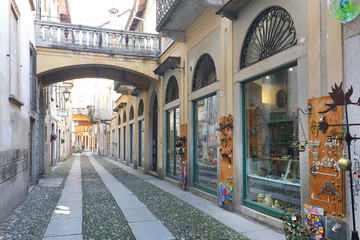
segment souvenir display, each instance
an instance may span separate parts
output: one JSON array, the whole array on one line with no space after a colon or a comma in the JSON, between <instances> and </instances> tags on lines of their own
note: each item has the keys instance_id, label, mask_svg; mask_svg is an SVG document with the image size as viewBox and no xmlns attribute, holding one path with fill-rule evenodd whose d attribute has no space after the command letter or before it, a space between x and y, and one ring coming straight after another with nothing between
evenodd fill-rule
<instances>
[{"instance_id":1,"label":"souvenir display","mask_svg":"<svg viewBox=\"0 0 360 240\"><path fill-rule=\"evenodd\" d=\"M310 185L310 204L323 208L327 212L335 216L340 217L344 216L344 186L341 168L340 168L344 143L342 139L344 136L341 125L343 120L343 109L339 106L335 109L330 96L309 99L308 103L313 107L313 114L308 117L309 126L314 125L318 125L320 131L315 131L310 128L309 131L309 148ZM339 124L339 126L334 126L330 129L323 127L330 124L326 123L327 119L331 119L331 125L335 125ZM309 220L314 221L317 220L310 216Z\"/></svg>"},{"instance_id":2,"label":"souvenir display","mask_svg":"<svg viewBox=\"0 0 360 240\"><path fill-rule=\"evenodd\" d=\"M247 200L267 208L271 208L276 214L280 214L280 211L286 208L300 209L300 154L308 148L308 144L301 119L299 115L297 92L298 86L297 84L296 65L290 69L286 69L258 80L245 84L246 113L246 156L247 166L246 170L247 182ZM307 110L307 114L311 113L311 106Z\"/></svg>"}]
</instances>

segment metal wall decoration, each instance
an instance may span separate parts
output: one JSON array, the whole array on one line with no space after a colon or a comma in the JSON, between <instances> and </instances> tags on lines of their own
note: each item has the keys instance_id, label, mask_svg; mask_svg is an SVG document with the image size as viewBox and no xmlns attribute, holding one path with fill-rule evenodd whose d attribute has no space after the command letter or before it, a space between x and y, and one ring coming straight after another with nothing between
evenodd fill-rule
<instances>
[{"instance_id":1,"label":"metal wall decoration","mask_svg":"<svg viewBox=\"0 0 360 240\"><path fill-rule=\"evenodd\" d=\"M326 113L337 108L338 107L343 106L345 111L345 123L341 124L329 124L325 121L325 117L319 124L321 129L325 133L329 126L339 126L346 127L345 137L336 137L329 136L330 140L334 139L342 141L345 140L347 147L349 160L343 156L340 160L346 160L350 161L349 170L352 171L352 168L354 169L354 166L351 168L351 162L349 159L351 159L351 151L350 147L352 141L360 139L351 135L349 126L359 126L360 123L355 123L349 124L348 119L348 110L347 105L353 105L360 106L360 97L357 102L354 102L350 99L353 93L353 87L351 86L345 94L342 88L342 82L338 87L336 83L334 88L332 86L332 92L329 92L330 98L331 96L333 102L325 105L329 108L319 113ZM354 183L353 179L354 177L352 173L349 174L350 180L350 190L352 219L353 229L351 237L351 240L359 240L358 233L356 229L354 199Z\"/></svg>"},{"instance_id":2,"label":"metal wall decoration","mask_svg":"<svg viewBox=\"0 0 360 240\"><path fill-rule=\"evenodd\" d=\"M296 36L296 32L293 20L286 10L278 6L274 6L263 11L252 23L246 35L242 49L240 63L240 69L244 68L273 55L292 46L296 45L297 41Z\"/></svg>"},{"instance_id":3,"label":"metal wall decoration","mask_svg":"<svg viewBox=\"0 0 360 240\"><path fill-rule=\"evenodd\" d=\"M199 59L196 65L194 72L193 82L192 87L192 91L194 91L198 90L215 82L216 82L217 78L216 73L215 64L212 58L209 54L205 53Z\"/></svg>"},{"instance_id":4,"label":"metal wall decoration","mask_svg":"<svg viewBox=\"0 0 360 240\"><path fill-rule=\"evenodd\" d=\"M134 111L133 106L131 106L129 114L129 120L133 120L134 118Z\"/></svg>"},{"instance_id":5,"label":"metal wall decoration","mask_svg":"<svg viewBox=\"0 0 360 240\"><path fill-rule=\"evenodd\" d=\"M139 103L138 110L138 116L142 116L144 112L144 104L142 98Z\"/></svg>"},{"instance_id":6,"label":"metal wall decoration","mask_svg":"<svg viewBox=\"0 0 360 240\"><path fill-rule=\"evenodd\" d=\"M171 76L167 84L165 98L165 102L166 104L179 98L179 90L177 80L175 76Z\"/></svg>"}]
</instances>

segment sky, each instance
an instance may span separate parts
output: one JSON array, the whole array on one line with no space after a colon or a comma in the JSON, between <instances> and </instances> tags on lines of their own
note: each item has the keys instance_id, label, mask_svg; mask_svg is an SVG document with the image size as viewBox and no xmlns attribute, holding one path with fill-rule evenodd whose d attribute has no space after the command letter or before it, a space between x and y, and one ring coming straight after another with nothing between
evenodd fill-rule
<instances>
[{"instance_id":1,"label":"sky","mask_svg":"<svg viewBox=\"0 0 360 240\"><path fill-rule=\"evenodd\" d=\"M94 26L99 26L103 24L108 21L112 23L104 26L104 28L109 28L124 29L130 13L129 11L120 17L114 16L110 16L109 9L115 8L119 11L118 15L133 7L134 0L69 0L70 10L73 25L74 24L78 24Z\"/></svg>"}]
</instances>

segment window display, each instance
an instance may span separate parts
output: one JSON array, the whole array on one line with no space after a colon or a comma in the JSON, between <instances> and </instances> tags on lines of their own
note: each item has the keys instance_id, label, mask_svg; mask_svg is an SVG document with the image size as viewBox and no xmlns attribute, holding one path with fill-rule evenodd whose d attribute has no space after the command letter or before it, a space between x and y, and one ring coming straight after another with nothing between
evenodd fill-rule
<instances>
[{"instance_id":1,"label":"window display","mask_svg":"<svg viewBox=\"0 0 360 240\"><path fill-rule=\"evenodd\" d=\"M247 185L246 200L277 210L288 208L300 209L300 164L299 151L306 150L299 140L299 123L301 123L298 117L298 93L297 66L292 67L255 80L244 85L245 95L244 94L245 101L246 137L246 167Z\"/></svg>"},{"instance_id":2,"label":"window display","mask_svg":"<svg viewBox=\"0 0 360 240\"><path fill-rule=\"evenodd\" d=\"M217 125L217 99L216 95L200 100L196 101L194 105L195 109L195 145L195 184L201 187L204 187L212 192L216 195L217 183L217 133L216 129Z\"/></svg>"},{"instance_id":3,"label":"window display","mask_svg":"<svg viewBox=\"0 0 360 240\"><path fill-rule=\"evenodd\" d=\"M167 141L167 176L178 178L179 167L180 163L180 156L176 149L176 144L175 146L176 139L180 137L180 110L181 109L177 108L176 109L168 110L167 113L167 126L168 130Z\"/></svg>"}]
</instances>

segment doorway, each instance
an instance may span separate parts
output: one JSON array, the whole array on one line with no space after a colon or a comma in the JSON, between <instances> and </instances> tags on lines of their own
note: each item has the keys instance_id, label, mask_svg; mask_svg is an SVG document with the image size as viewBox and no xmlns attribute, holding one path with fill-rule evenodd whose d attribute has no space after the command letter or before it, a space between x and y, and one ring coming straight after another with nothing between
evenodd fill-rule
<instances>
[{"instance_id":1,"label":"doorway","mask_svg":"<svg viewBox=\"0 0 360 240\"><path fill-rule=\"evenodd\" d=\"M152 113L152 158L152 162L151 166L153 171L157 172L157 157L158 149L157 151L158 141L158 101L157 96L155 92L153 92L152 96L153 100Z\"/></svg>"}]
</instances>

